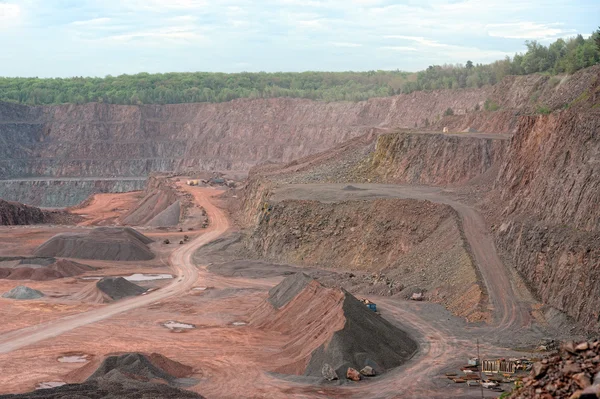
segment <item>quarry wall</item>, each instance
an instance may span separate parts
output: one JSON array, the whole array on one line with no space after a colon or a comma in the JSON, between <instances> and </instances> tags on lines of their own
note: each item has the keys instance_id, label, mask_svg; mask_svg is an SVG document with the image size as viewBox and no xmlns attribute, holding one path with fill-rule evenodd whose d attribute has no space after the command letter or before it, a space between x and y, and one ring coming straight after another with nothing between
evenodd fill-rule
<instances>
[{"instance_id":1,"label":"quarry wall","mask_svg":"<svg viewBox=\"0 0 600 399\"><path fill-rule=\"evenodd\" d=\"M140 178L136 179L128 178L121 179L96 179L90 180L68 179L60 179L52 180L48 179L6 180L0 180L0 198L36 206L51 208L55 208L75 206L94 194L101 193L116 192L114 193L142 190L146 184L146 178Z\"/></svg>"},{"instance_id":2,"label":"quarry wall","mask_svg":"<svg viewBox=\"0 0 600 399\"><path fill-rule=\"evenodd\" d=\"M370 158L366 167L367 174L373 180L392 183L411 183L441 185L463 183L483 174L503 159L510 142L508 139L452 136L440 134L427 134L393 133L379 136L373 153Z\"/></svg>"},{"instance_id":3,"label":"quarry wall","mask_svg":"<svg viewBox=\"0 0 600 399\"><path fill-rule=\"evenodd\" d=\"M600 110L593 109L585 112L565 111L553 115L522 118L488 201L496 211L501 222L495 232L498 246L503 251L506 261L521 273L542 301L566 313L591 329L600 328L600 296L591 293L600 292L600 179Z\"/></svg>"}]
</instances>

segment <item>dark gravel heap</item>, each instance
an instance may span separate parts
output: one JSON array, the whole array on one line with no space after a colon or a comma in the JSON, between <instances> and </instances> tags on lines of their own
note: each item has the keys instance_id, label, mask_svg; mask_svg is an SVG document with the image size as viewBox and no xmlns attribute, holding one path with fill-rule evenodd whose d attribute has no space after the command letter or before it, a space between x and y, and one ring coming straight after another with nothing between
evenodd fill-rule
<instances>
[{"instance_id":1,"label":"dark gravel heap","mask_svg":"<svg viewBox=\"0 0 600 399\"><path fill-rule=\"evenodd\" d=\"M344 328L335 332L329 341L314 350L304 375L321 376L322 370L325 364L331 365L335 370L338 376L345 376L349 368L360 370L367 366L371 367L377 374L381 374L395 367L402 365L416 353L418 345L408 334L392 324L371 310L347 291L343 290L345 295L343 306L343 310L346 321Z\"/></svg>"},{"instance_id":2,"label":"dark gravel heap","mask_svg":"<svg viewBox=\"0 0 600 399\"><path fill-rule=\"evenodd\" d=\"M96 283L98 289L106 294L114 300L118 300L127 297L140 295L147 290L129 281L122 277L105 277Z\"/></svg>"},{"instance_id":3,"label":"dark gravel heap","mask_svg":"<svg viewBox=\"0 0 600 399\"><path fill-rule=\"evenodd\" d=\"M11 395L0 395L0 399L24 399L28 398L45 399L168 399L182 398L203 399L201 395L180 389L171 385L178 383L176 378L152 363L147 356L137 353L131 353L118 356L109 356L88 380L81 384L70 384L55 388L39 390L30 393Z\"/></svg>"},{"instance_id":4,"label":"dark gravel heap","mask_svg":"<svg viewBox=\"0 0 600 399\"><path fill-rule=\"evenodd\" d=\"M538 398L542 399L562 398L585 399L595 399L600 398L600 339L590 342L584 342L577 344L570 342L563 344L559 352L544 359L540 362L534 364L531 375L523 380L524 386L513 393L509 398Z\"/></svg>"},{"instance_id":5,"label":"dark gravel heap","mask_svg":"<svg viewBox=\"0 0 600 399\"><path fill-rule=\"evenodd\" d=\"M268 300L276 309L282 308L284 306L296 297L313 279L304 273L297 273L287 278L270 290Z\"/></svg>"},{"instance_id":6,"label":"dark gravel heap","mask_svg":"<svg viewBox=\"0 0 600 399\"><path fill-rule=\"evenodd\" d=\"M132 228L126 227L99 227L90 231L59 234L51 238L35 250L34 255L41 257L58 257L103 260L126 261L140 261L153 259L155 256L147 245L153 241Z\"/></svg>"}]
</instances>

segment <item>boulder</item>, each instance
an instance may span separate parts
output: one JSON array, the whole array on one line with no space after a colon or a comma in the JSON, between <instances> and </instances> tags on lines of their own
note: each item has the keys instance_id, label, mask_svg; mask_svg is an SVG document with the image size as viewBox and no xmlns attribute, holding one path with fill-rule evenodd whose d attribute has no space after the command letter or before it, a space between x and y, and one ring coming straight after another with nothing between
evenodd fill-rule
<instances>
[{"instance_id":1,"label":"boulder","mask_svg":"<svg viewBox=\"0 0 600 399\"><path fill-rule=\"evenodd\" d=\"M364 375L365 376L375 376L376 374L375 370L370 366L365 366L364 368L360 370L360 374Z\"/></svg>"},{"instance_id":2,"label":"boulder","mask_svg":"<svg viewBox=\"0 0 600 399\"><path fill-rule=\"evenodd\" d=\"M330 364L326 363L324 363L322 369L322 373L323 377L329 381L338 380L338 376L336 372Z\"/></svg>"},{"instance_id":3,"label":"boulder","mask_svg":"<svg viewBox=\"0 0 600 399\"><path fill-rule=\"evenodd\" d=\"M590 378L585 375L585 373L578 373L572 376L573 379L577 384L580 388L584 389L592 385Z\"/></svg>"},{"instance_id":4,"label":"boulder","mask_svg":"<svg viewBox=\"0 0 600 399\"><path fill-rule=\"evenodd\" d=\"M346 378L353 381L360 381L361 379L361 375L356 369L352 368L348 368L346 375Z\"/></svg>"},{"instance_id":5,"label":"boulder","mask_svg":"<svg viewBox=\"0 0 600 399\"><path fill-rule=\"evenodd\" d=\"M576 352L577 351L587 351L589 349L589 345L588 342L583 342L579 344L575 347Z\"/></svg>"}]
</instances>

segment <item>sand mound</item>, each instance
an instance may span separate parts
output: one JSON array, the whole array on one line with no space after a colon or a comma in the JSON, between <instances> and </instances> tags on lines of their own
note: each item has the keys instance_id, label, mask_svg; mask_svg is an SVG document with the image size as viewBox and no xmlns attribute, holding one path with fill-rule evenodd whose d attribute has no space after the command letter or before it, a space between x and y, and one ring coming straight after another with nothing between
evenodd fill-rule
<instances>
[{"instance_id":1,"label":"sand mound","mask_svg":"<svg viewBox=\"0 0 600 399\"><path fill-rule=\"evenodd\" d=\"M86 272L96 270L96 269L90 266L63 259L47 258L32 258L21 260L18 264L12 267L0 267L0 279L19 280L45 281L80 275Z\"/></svg>"},{"instance_id":2,"label":"sand mound","mask_svg":"<svg viewBox=\"0 0 600 399\"><path fill-rule=\"evenodd\" d=\"M131 228L120 228L98 227L86 233L68 233L56 235L36 249L34 255L52 257L57 256L71 258L120 261L147 260L153 259L154 255L147 246L152 240Z\"/></svg>"},{"instance_id":3,"label":"sand mound","mask_svg":"<svg viewBox=\"0 0 600 399\"><path fill-rule=\"evenodd\" d=\"M105 303L112 302L112 298L102 291L97 287L97 282L92 282L87 285L81 290L75 294L70 297L72 300L80 302L97 303Z\"/></svg>"},{"instance_id":4,"label":"sand mound","mask_svg":"<svg viewBox=\"0 0 600 399\"><path fill-rule=\"evenodd\" d=\"M2 295L3 298L13 299L20 300L25 300L38 299L44 297L43 293L37 290L24 286L18 286Z\"/></svg>"},{"instance_id":5,"label":"sand mound","mask_svg":"<svg viewBox=\"0 0 600 399\"><path fill-rule=\"evenodd\" d=\"M160 354L156 353L151 353L148 357L151 363L156 367L164 371L170 375L177 378L182 378L189 377L193 372L193 368L168 358Z\"/></svg>"},{"instance_id":6,"label":"sand mound","mask_svg":"<svg viewBox=\"0 0 600 399\"><path fill-rule=\"evenodd\" d=\"M326 288L302 273L288 277L270 291L268 300L253 314L251 324L259 328L276 331L290 338L280 355L281 361L273 371L283 373L314 376L321 376L323 366L327 364L333 367L339 376L345 375L349 367L359 370L369 365L379 374L405 363L417 351L417 344L404 332L370 310L362 303L346 291Z\"/></svg>"},{"instance_id":7,"label":"sand mound","mask_svg":"<svg viewBox=\"0 0 600 399\"><path fill-rule=\"evenodd\" d=\"M147 226L158 227L166 227L175 226L179 223L180 219L181 207L180 201L176 201L152 219L146 224Z\"/></svg>"},{"instance_id":8,"label":"sand mound","mask_svg":"<svg viewBox=\"0 0 600 399\"><path fill-rule=\"evenodd\" d=\"M153 354L148 357L139 353L130 353L117 356L110 356L105 359L97 370L82 384L70 384L55 388L40 390L29 393L3 396L1 398L20 399L32 398L57 399L108 399L121 398L125 399L154 398L174 399L179 398L202 399L203 397L195 393L179 389L169 385L178 383L177 378L189 376L192 371L191 367L186 366L158 354ZM179 377L170 371L176 369L180 373L184 368L190 372ZM88 366L84 366L81 371L85 372Z\"/></svg>"},{"instance_id":9,"label":"sand mound","mask_svg":"<svg viewBox=\"0 0 600 399\"><path fill-rule=\"evenodd\" d=\"M171 375L161 368L156 366L145 356L139 353L129 353L118 356L110 356L106 358L100 366L87 380L106 379L112 379L116 376L120 375L133 376L146 381L161 379L167 382L172 382L177 378Z\"/></svg>"},{"instance_id":10,"label":"sand mound","mask_svg":"<svg viewBox=\"0 0 600 399\"><path fill-rule=\"evenodd\" d=\"M117 300L131 296L136 296L145 292L147 290L129 281L122 277L105 277L96 283L97 288L112 299Z\"/></svg>"}]
</instances>

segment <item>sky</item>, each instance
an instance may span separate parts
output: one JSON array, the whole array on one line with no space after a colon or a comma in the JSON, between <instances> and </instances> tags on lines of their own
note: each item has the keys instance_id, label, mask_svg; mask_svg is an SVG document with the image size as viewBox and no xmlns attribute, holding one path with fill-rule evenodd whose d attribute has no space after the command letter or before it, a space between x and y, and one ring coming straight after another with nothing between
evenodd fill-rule
<instances>
[{"instance_id":1,"label":"sky","mask_svg":"<svg viewBox=\"0 0 600 399\"><path fill-rule=\"evenodd\" d=\"M587 37L600 23L600 0L554 0L538 1L516 0L321 0L31 0L0 0L0 76L32 76L45 77L102 76L148 72L152 73L202 71L224 72L259 71L313 71L420 70L434 64L475 62L486 63L523 51L525 40L536 40L546 44L558 38L583 34Z\"/></svg>"}]
</instances>

